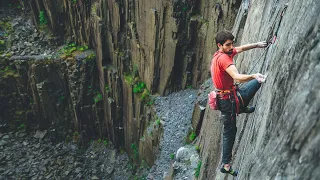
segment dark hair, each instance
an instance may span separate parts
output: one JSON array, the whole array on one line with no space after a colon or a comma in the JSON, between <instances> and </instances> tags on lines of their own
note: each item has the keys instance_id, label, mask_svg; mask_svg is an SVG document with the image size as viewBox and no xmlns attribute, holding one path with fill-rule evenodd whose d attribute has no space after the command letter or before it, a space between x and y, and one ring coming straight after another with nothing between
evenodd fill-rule
<instances>
[{"instance_id":1,"label":"dark hair","mask_svg":"<svg viewBox=\"0 0 320 180\"><path fill-rule=\"evenodd\" d=\"M228 39L233 41L234 40L234 36L232 35L233 34L227 31L221 31L217 33L216 36L215 41L216 39L216 44L220 43L222 46Z\"/></svg>"}]
</instances>

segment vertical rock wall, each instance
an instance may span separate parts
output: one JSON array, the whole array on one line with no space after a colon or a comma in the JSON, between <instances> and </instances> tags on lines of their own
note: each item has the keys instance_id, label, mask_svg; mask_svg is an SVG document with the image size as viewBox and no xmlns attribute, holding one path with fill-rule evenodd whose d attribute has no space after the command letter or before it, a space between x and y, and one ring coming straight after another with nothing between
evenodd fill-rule
<instances>
[{"instance_id":1,"label":"vertical rock wall","mask_svg":"<svg viewBox=\"0 0 320 180\"><path fill-rule=\"evenodd\" d=\"M0 64L1 68L1 83L5 88L1 89L1 98L7 98L0 101L6 104L6 108L0 108L8 111L7 115L1 113L2 123L6 121L12 126L17 126L21 124L27 125L27 128L31 129L50 130L54 140L65 139L67 135L77 134L82 136L84 142L88 141L92 138L102 136L103 126L100 127L95 124L100 124L99 118L101 110L99 101L93 101L98 94L99 86L95 86L97 76L92 72L95 67L93 52L88 51L79 56L62 59L50 59L43 56L13 57L9 60L2 59ZM20 117L16 117L12 115L18 113Z\"/></svg>"},{"instance_id":2,"label":"vertical rock wall","mask_svg":"<svg viewBox=\"0 0 320 180\"><path fill-rule=\"evenodd\" d=\"M149 92L153 94L157 93L162 95L191 86L197 87L208 75L207 67L216 48L213 42L215 34L218 30L226 28L230 30L234 20L241 1L196 1L192 0L160 1L155 0L147 1L140 0L136 1L126 0L100 0L96 1L78 0L64 0L50 1L31 0L22 2L31 7L35 24L39 22L39 14L43 11L48 21L48 26L59 41L76 42L82 45L86 44L95 49L96 53L96 68L94 81L99 88L103 99L99 104L97 113L99 134L108 137L119 147L123 146L129 151L132 144L139 144L146 149L156 149L156 143L161 134L158 128L149 139L146 135L146 128L155 117L145 104L151 103L151 98L144 99L143 96ZM141 93L134 93L136 86L138 82L143 82L148 90ZM79 116L73 119L75 125L79 124ZM146 137L146 143L139 143L141 137ZM76 104L77 108L86 108L81 105ZM153 157L146 162L153 162ZM140 149L141 153L146 151ZM150 144L155 147L148 147Z\"/></svg>"},{"instance_id":3,"label":"vertical rock wall","mask_svg":"<svg viewBox=\"0 0 320 180\"><path fill-rule=\"evenodd\" d=\"M260 48L239 55L236 60L239 70L244 73L253 72L260 72L268 74L268 79L256 96L254 103L257 107L255 114L238 116L238 131L234 157L234 167L240 170L239 179L315 179L319 173L317 169L319 165L319 79L319 23L318 16L320 9L316 0L301 1L291 0L281 22L279 16L284 6L284 2L274 1L241 1L228 1L224 0L210 1L177 0L173 1L162 1L100 0L96 1L74 0L60 0L54 1L26 0L22 3L30 6L33 12L34 23L38 23L40 11L44 12L48 20L48 27L53 31L57 40L89 45L96 50L96 60L91 70L77 71L76 58L62 63L47 61L41 63L16 61L14 65L10 63L2 63L4 70L0 72L3 78L0 83L7 88L1 89L1 101L9 101L8 105L1 104L1 109L9 111L0 120L4 121L11 118L25 118L45 129L50 123L62 123L86 133L83 137L95 135L109 138L119 147L124 146L127 150L139 144L139 154L156 149L158 139L161 135L161 127L148 135L146 130L151 121L156 118L141 97L143 93L134 93L136 82L144 82L150 93L158 93L162 95L190 86L196 87L208 77L208 66L215 49L214 37L217 30L232 29L237 38L236 44L242 44L269 39L274 33L278 32L276 40L265 53ZM217 121L218 113L206 109L205 115L199 111L197 116L204 117L200 131L199 140L203 164L200 175L202 179L219 179L225 177L217 171L220 159L221 124ZM100 92L103 100L92 103L95 94L84 96L93 89ZM155 157L148 154L142 158L151 157L146 161L151 164ZM238 12L235 22L233 20Z\"/></svg>"},{"instance_id":4,"label":"vertical rock wall","mask_svg":"<svg viewBox=\"0 0 320 180\"><path fill-rule=\"evenodd\" d=\"M238 133L234 148L233 167L240 171L238 179L318 179L319 173L319 149L320 143L319 124L320 96L319 92L320 84L319 78L320 74L320 68L319 64L320 54L319 40L320 36L319 27L320 22L318 17L320 12L320 6L317 0L303 1L293 0L289 2L280 24L280 15L285 6L285 2L279 1L243 1L234 28L234 32L237 37L237 45L269 39L278 29L277 40L267 50L257 49L242 53L235 59L241 73L260 72L268 75L267 80L258 92L253 102L257 109L253 114L237 116ZM201 170L200 179L217 179L228 178L223 174L219 172L219 164L221 157L221 125L218 119L218 112L209 110L207 106L200 134L199 142L203 148L201 152L203 165ZM233 178L229 175L228 179Z\"/></svg>"}]
</instances>

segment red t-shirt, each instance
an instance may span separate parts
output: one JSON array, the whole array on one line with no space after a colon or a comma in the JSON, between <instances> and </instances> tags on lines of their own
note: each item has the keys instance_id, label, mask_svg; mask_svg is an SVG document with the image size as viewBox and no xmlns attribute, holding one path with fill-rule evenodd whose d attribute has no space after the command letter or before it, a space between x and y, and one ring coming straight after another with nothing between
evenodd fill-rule
<instances>
[{"instance_id":1,"label":"red t-shirt","mask_svg":"<svg viewBox=\"0 0 320 180\"><path fill-rule=\"evenodd\" d=\"M232 89L234 82L233 78L226 72L226 68L230 67L229 66L234 64L233 59L233 58L237 53L236 49L234 47L233 52L231 55L218 51L214 54L211 64L211 76L215 87L220 90L228 90Z\"/></svg>"}]
</instances>

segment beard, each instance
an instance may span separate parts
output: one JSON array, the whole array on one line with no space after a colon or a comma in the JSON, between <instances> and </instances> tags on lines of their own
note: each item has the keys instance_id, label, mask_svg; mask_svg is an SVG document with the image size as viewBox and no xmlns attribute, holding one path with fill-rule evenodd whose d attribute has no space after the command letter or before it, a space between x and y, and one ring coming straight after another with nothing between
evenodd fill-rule
<instances>
[{"instance_id":1,"label":"beard","mask_svg":"<svg viewBox=\"0 0 320 180\"><path fill-rule=\"evenodd\" d=\"M228 50L230 51L225 52L226 54L231 55L233 53L233 49Z\"/></svg>"}]
</instances>

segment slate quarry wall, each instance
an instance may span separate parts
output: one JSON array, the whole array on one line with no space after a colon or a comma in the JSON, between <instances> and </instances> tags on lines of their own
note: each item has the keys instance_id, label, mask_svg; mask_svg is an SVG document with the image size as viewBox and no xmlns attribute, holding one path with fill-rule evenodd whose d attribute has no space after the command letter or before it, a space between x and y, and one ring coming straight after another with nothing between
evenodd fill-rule
<instances>
[{"instance_id":1,"label":"slate quarry wall","mask_svg":"<svg viewBox=\"0 0 320 180\"><path fill-rule=\"evenodd\" d=\"M157 118L150 105L154 94L165 95L189 87L198 87L201 82L208 77L208 67L213 53L216 49L213 40L216 32L225 28L231 30L241 1L220 1L168 0L162 1L154 0L148 1L140 0L136 1L126 0L58 0L54 1L46 0L25 0L20 2L23 8L32 11L33 22L39 26L38 30L45 28L51 29L52 34L50 40L59 45L66 43L74 43L94 49L94 61L79 70L78 62L83 62L74 56L63 58L58 57L43 61L24 60L25 57L16 57L9 61L10 57L3 57L1 66L4 70L8 66L10 70L2 75L12 74L1 81L5 88L2 93L3 102L11 102L7 109L13 109L11 113L1 115L2 122L15 117L17 112L21 121L12 123L16 126L23 123L30 127L30 123L34 123L43 129L60 122L66 127L71 128L76 136L80 135L80 139L101 138L108 138L119 148L123 147L134 155L133 144L138 147L142 159L146 160L149 165L153 163L161 133L161 127L155 129L151 137L146 132L147 127L152 125ZM25 96L21 97L20 88ZM45 18L45 25L40 21ZM16 104L20 104L18 109Z\"/></svg>"},{"instance_id":2,"label":"slate quarry wall","mask_svg":"<svg viewBox=\"0 0 320 180\"><path fill-rule=\"evenodd\" d=\"M320 6L316 0L303 1L291 0L287 2L273 1L235 1L206 1L180 0L170 1L116 0L78 1L60 0L54 1L24 0L23 5L32 9L34 22L39 23L39 14L43 11L48 21L47 27L53 32L52 38L58 43L71 42L88 46L95 50L93 57L88 54L81 61L89 56L91 60L86 62L78 70L76 57L50 59L42 61L18 59L1 56L1 87L0 108L6 112L0 115L1 126L10 120L18 118L27 124L35 124L44 129L53 124L61 123L65 126L77 130L81 137L89 137L85 134L109 139L118 147L122 147L134 154L132 143L138 145L141 158L152 164L154 160L162 130L160 125L150 137L144 132L157 118L148 103L152 104L152 94L165 95L191 86L196 88L209 77L208 69L212 56L216 49L214 38L217 31L224 29L232 30L236 37L236 45L267 40L277 31L277 39L267 50L257 49L240 54L235 60L240 73L259 72L269 75L253 101L257 107L255 113L248 115L239 115L237 120L238 132L234 150L233 166L240 170L239 179L316 179L319 175L319 132L320 84L318 78L320 74L319 20ZM221 124L218 119L218 112L210 110L203 103L196 104L193 119L193 125L197 132L202 164L199 179L217 179L228 178L218 172L221 152ZM280 13L288 2L280 24ZM142 81L145 87L137 86Z\"/></svg>"},{"instance_id":3,"label":"slate quarry wall","mask_svg":"<svg viewBox=\"0 0 320 180\"><path fill-rule=\"evenodd\" d=\"M237 116L237 123L238 131L234 148L233 161L233 167L240 170L239 179L318 179L319 175L320 120L320 80L320 46L319 41L320 37L319 24L320 5L317 0L304 1L292 0L287 2L279 1L242 1L232 32L237 36L236 45L269 39L278 30L276 41L267 50L257 49L239 54L236 58L236 64L241 73L254 73L259 72L268 75L267 80L255 96L252 105L256 105L256 111L252 114ZM201 147L202 165L200 179L232 179L231 175L227 176L219 172L221 157L221 140L222 126L219 120L219 111L210 110L208 105L204 111L198 143ZM287 4L287 8L279 24L281 13ZM193 121L200 122L198 115ZM201 109L199 104L195 109Z\"/></svg>"}]
</instances>

